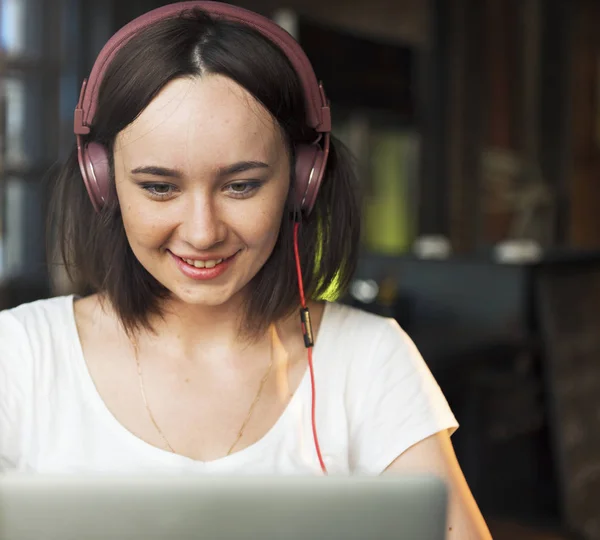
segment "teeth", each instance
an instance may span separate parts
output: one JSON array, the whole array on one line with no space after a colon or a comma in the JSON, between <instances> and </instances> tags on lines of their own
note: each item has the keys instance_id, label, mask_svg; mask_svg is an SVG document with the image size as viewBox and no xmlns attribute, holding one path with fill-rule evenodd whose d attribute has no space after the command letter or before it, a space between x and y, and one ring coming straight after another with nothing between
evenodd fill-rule
<instances>
[{"instance_id":1,"label":"teeth","mask_svg":"<svg viewBox=\"0 0 600 540\"><path fill-rule=\"evenodd\" d=\"M213 268L217 265L221 263L223 259L203 261L187 259L182 259L188 264L197 268Z\"/></svg>"}]
</instances>

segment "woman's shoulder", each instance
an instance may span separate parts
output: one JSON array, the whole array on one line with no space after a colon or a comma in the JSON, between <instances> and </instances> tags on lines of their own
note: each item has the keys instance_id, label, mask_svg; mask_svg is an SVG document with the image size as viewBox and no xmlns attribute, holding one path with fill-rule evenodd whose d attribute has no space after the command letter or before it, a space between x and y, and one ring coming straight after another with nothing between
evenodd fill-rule
<instances>
[{"instance_id":1,"label":"woman's shoulder","mask_svg":"<svg viewBox=\"0 0 600 540\"><path fill-rule=\"evenodd\" d=\"M6 321L13 321L21 324L26 328L31 328L44 323L49 323L55 325L62 323L66 317L72 317L73 301L73 295L67 295L41 299L19 305L8 309L0 310L0 326Z\"/></svg>"},{"instance_id":2,"label":"woman's shoulder","mask_svg":"<svg viewBox=\"0 0 600 540\"><path fill-rule=\"evenodd\" d=\"M54 340L63 333L68 332L72 323L73 296L60 296L38 300L0 311L0 351L11 349L37 348L48 340Z\"/></svg>"},{"instance_id":3,"label":"woman's shoulder","mask_svg":"<svg viewBox=\"0 0 600 540\"><path fill-rule=\"evenodd\" d=\"M379 346L387 344L395 346L405 342L407 337L395 319L389 318L338 302L326 303L323 317L322 326L320 330L324 335L334 337L338 340L342 340L350 346L355 346L362 343L368 343L372 348L375 344Z\"/></svg>"},{"instance_id":4,"label":"woman's shoulder","mask_svg":"<svg viewBox=\"0 0 600 540\"><path fill-rule=\"evenodd\" d=\"M410 337L395 319L368 312L358 308L338 303L327 303L318 338L322 347L327 353L336 355L349 372L357 373L359 377L375 375L391 368L398 373L406 374L413 371L422 371L424 361L419 351Z\"/></svg>"}]
</instances>

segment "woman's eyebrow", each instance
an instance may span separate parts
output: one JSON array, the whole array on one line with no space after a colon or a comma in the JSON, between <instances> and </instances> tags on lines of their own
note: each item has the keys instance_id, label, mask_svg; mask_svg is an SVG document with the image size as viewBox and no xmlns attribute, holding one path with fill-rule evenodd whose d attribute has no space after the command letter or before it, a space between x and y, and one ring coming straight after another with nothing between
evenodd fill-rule
<instances>
[{"instance_id":1,"label":"woman's eyebrow","mask_svg":"<svg viewBox=\"0 0 600 540\"><path fill-rule=\"evenodd\" d=\"M217 170L218 176L227 176L233 174L244 172L255 169L260 169L269 168L269 165L267 163L259 161L242 161L233 164L221 167Z\"/></svg>"},{"instance_id":2,"label":"woman's eyebrow","mask_svg":"<svg viewBox=\"0 0 600 540\"><path fill-rule=\"evenodd\" d=\"M221 177L244 172L255 169L261 169L270 168L267 163L259 161L241 161L230 165L219 167L217 170L217 175ZM174 178L179 179L183 177L183 173L179 170L175 169L152 165L147 166L140 166L131 170L131 174L143 174L155 176Z\"/></svg>"},{"instance_id":3,"label":"woman's eyebrow","mask_svg":"<svg viewBox=\"0 0 600 540\"><path fill-rule=\"evenodd\" d=\"M178 178L178 179L183 177L183 174L179 170L157 166L151 165L149 166L143 166L137 167L131 170L131 174L143 174L163 177Z\"/></svg>"}]
</instances>

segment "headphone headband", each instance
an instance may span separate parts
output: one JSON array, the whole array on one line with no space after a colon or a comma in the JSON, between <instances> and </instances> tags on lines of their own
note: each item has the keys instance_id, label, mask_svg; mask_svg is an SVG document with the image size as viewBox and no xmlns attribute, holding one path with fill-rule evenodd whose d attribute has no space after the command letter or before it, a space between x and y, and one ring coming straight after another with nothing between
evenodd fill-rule
<instances>
[{"instance_id":1,"label":"headphone headband","mask_svg":"<svg viewBox=\"0 0 600 540\"><path fill-rule=\"evenodd\" d=\"M88 79L83 82L79 100L74 116L74 131L77 136L89 134L96 110L98 91L107 67L121 47L140 30L160 20L176 16L189 9L198 8L205 10L209 15L250 26L260 33L281 49L291 63L301 82L305 99L307 125L321 133L329 133L331 129L331 114L322 84L318 82L309 60L295 39L286 31L268 18L239 7L212 1L186 1L164 6L153 10L132 21L119 30L105 45L99 54Z\"/></svg>"}]
</instances>

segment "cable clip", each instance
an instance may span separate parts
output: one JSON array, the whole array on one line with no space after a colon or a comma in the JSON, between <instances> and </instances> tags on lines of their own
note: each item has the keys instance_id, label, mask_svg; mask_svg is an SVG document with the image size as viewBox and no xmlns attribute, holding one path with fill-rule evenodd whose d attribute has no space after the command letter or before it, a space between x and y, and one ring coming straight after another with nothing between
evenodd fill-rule
<instances>
[{"instance_id":1,"label":"cable clip","mask_svg":"<svg viewBox=\"0 0 600 540\"><path fill-rule=\"evenodd\" d=\"M301 323L305 346L306 348L310 348L314 346L314 340L313 331L310 314L308 307L304 307L300 309Z\"/></svg>"}]
</instances>

